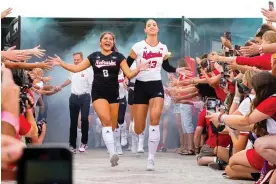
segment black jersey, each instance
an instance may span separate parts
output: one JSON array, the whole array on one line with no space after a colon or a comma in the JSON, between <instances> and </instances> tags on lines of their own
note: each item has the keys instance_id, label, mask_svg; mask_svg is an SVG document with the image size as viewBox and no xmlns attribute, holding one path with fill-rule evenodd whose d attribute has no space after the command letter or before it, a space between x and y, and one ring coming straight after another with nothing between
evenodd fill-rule
<instances>
[{"instance_id":1,"label":"black jersey","mask_svg":"<svg viewBox=\"0 0 276 184\"><path fill-rule=\"evenodd\" d=\"M94 71L93 89L95 87L114 88L118 88L119 90L118 76L120 69L120 65L121 63L125 58L121 53L117 52L113 52L110 54L106 56L104 55L100 52L94 52L88 56L88 60L89 60Z\"/></svg>"}]
</instances>

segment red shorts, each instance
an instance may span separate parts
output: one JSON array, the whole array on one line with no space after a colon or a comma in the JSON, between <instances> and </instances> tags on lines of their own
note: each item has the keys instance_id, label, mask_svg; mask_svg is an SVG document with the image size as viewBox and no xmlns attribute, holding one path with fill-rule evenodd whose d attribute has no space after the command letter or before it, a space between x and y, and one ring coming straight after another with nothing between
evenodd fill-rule
<instances>
[{"instance_id":1,"label":"red shorts","mask_svg":"<svg viewBox=\"0 0 276 184\"><path fill-rule=\"evenodd\" d=\"M256 149L248 149L246 152L246 156L249 163L253 168L259 171L261 171L264 165L264 161L266 161L254 150Z\"/></svg>"}]
</instances>

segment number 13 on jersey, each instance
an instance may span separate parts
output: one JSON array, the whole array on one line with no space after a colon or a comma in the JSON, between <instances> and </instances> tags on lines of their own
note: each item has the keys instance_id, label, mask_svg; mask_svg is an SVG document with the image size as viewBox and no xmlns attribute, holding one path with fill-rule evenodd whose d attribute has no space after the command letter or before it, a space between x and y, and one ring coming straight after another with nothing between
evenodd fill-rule
<instances>
[{"instance_id":1,"label":"number 13 on jersey","mask_svg":"<svg viewBox=\"0 0 276 184\"><path fill-rule=\"evenodd\" d=\"M108 77L109 76L108 71L109 70L101 70L103 71L103 75L104 77Z\"/></svg>"},{"instance_id":2,"label":"number 13 on jersey","mask_svg":"<svg viewBox=\"0 0 276 184\"><path fill-rule=\"evenodd\" d=\"M157 61L150 61L148 62L149 68L155 68L157 64Z\"/></svg>"}]
</instances>

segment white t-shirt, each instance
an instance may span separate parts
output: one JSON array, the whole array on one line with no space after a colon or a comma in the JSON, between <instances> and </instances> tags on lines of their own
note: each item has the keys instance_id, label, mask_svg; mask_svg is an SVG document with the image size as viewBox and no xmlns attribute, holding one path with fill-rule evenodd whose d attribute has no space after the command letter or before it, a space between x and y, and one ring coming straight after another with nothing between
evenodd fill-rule
<instances>
[{"instance_id":1,"label":"white t-shirt","mask_svg":"<svg viewBox=\"0 0 276 184\"><path fill-rule=\"evenodd\" d=\"M68 79L71 81L71 93L77 95L81 95L87 93L91 94L92 85L94 77L94 75L92 67L87 68L87 69L77 73L71 73L71 71Z\"/></svg>"},{"instance_id":2,"label":"white t-shirt","mask_svg":"<svg viewBox=\"0 0 276 184\"><path fill-rule=\"evenodd\" d=\"M238 111L244 116L248 115L250 113L250 109L251 105L252 102L255 97L255 95L251 94L250 93L248 98L247 96L241 103L238 108Z\"/></svg>"},{"instance_id":3,"label":"white t-shirt","mask_svg":"<svg viewBox=\"0 0 276 184\"><path fill-rule=\"evenodd\" d=\"M136 61L137 65L142 64L149 63L150 67L148 70L144 71L140 71L140 72L137 76L137 80L142 81L152 81L161 80L161 69L164 57L168 54L168 50L166 45L165 45L160 42L154 47L153 47L148 44L147 44L145 40L135 43L132 49L136 54L137 56Z\"/></svg>"},{"instance_id":4,"label":"white t-shirt","mask_svg":"<svg viewBox=\"0 0 276 184\"><path fill-rule=\"evenodd\" d=\"M118 76L119 88L119 95L120 99L124 98L126 95L126 91L124 87L124 76L122 71Z\"/></svg>"}]
</instances>

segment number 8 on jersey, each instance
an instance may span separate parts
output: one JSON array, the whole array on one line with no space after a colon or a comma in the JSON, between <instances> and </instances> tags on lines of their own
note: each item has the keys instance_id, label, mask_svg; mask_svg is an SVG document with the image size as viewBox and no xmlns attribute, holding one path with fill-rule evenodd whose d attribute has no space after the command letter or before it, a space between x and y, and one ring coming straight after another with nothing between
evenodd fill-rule
<instances>
[{"instance_id":1,"label":"number 8 on jersey","mask_svg":"<svg viewBox=\"0 0 276 184\"><path fill-rule=\"evenodd\" d=\"M108 70L105 69L101 71L103 71L103 76L105 77L109 77Z\"/></svg>"}]
</instances>

